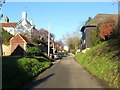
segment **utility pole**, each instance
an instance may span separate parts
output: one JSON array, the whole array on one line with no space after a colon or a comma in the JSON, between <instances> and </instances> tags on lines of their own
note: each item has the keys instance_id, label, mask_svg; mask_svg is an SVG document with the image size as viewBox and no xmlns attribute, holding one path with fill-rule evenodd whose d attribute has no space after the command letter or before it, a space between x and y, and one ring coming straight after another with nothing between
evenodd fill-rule
<instances>
[{"instance_id":1,"label":"utility pole","mask_svg":"<svg viewBox=\"0 0 120 90\"><path fill-rule=\"evenodd\" d=\"M50 24L48 22L48 57L50 54Z\"/></svg>"},{"instance_id":2,"label":"utility pole","mask_svg":"<svg viewBox=\"0 0 120 90\"><path fill-rule=\"evenodd\" d=\"M55 52L55 46L54 37L53 40L53 55Z\"/></svg>"}]
</instances>

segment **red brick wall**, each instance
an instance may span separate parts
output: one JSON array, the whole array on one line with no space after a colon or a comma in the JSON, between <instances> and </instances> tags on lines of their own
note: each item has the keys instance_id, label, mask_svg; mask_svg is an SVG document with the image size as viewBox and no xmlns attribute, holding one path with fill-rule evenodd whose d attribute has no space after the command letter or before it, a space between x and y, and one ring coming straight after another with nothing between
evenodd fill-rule
<instances>
[{"instance_id":1,"label":"red brick wall","mask_svg":"<svg viewBox=\"0 0 120 90\"><path fill-rule=\"evenodd\" d=\"M13 43L24 43L23 39L18 35L16 35L13 39L12 38L10 42Z\"/></svg>"},{"instance_id":2,"label":"red brick wall","mask_svg":"<svg viewBox=\"0 0 120 90\"><path fill-rule=\"evenodd\" d=\"M11 48L11 53L15 50L18 45L20 45L24 50L24 43L25 43L23 39L18 35L17 35L10 40Z\"/></svg>"},{"instance_id":3,"label":"red brick wall","mask_svg":"<svg viewBox=\"0 0 120 90\"><path fill-rule=\"evenodd\" d=\"M11 46L11 53L16 49L19 44L24 50L24 43L12 43Z\"/></svg>"}]
</instances>

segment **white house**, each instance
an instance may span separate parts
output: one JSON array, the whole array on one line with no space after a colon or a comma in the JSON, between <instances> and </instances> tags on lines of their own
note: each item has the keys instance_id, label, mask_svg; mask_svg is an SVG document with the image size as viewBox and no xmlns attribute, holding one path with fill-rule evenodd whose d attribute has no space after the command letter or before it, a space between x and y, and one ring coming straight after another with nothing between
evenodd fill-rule
<instances>
[{"instance_id":1,"label":"white house","mask_svg":"<svg viewBox=\"0 0 120 90\"><path fill-rule=\"evenodd\" d=\"M3 29L9 32L13 35L16 36L14 35L20 34L24 34L22 33L26 34L23 36L28 35L28 37L29 37L33 36L30 34L34 34L31 32L36 31L38 30L35 29L35 25L32 23L32 19L30 22L27 20L27 13L26 12L22 12L22 19L18 22L9 22L9 18L7 17L5 18L5 22L1 23L0 24L1 27L0 28L2 27ZM10 44L9 46L3 45L1 46L0 47L0 51L3 51L1 52L0 53L1 56L3 52L3 55L10 55ZM1 39L0 37L0 42L2 42Z\"/></svg>"},{"instance_id":2,"label":"white house","mask_svg":"<svg viewBox=\"0 0 120 90\"><path fill-rule=\"evenodd\" d=\"M22 18L19 22L15 24L14 28L15 30L15 34L22 33L23 33L27 34L25 33L29 34L30 38L31 37L32 31L37 29L35 29L35 25L32 23L32 19L30 22L27 20L27 13L26 12L22 12Z\"/></svg>"},{"instance_id":3,"label":"white house","mask_svg":"<svg viewBox=\"0 0 120 90\"><path fill-rule=\"evenodd\" d=\"M27 19L27 13L26 12L22 12L22 19L18 22L9 22L9 18L7 17L5 18L5 22L1 23L3 29L7 30L9 32L13 35L15 35L21 33L28 33L30 37L33 30L37 30L35 28L35 26L32 22L32 20L29 22Z\"/></svg>"},{"instance_id":4,"label":"white house","mask_svg":"<svg viewBox=\"0 0 120 90\"><path fill-rule=\"evenodd\" d=\"M16 23L17 25L17 22L11 22L10 24L9 19L7 16L5 19L5 22L1 23L1 25L3 29L8 31L9 32L13 35L15 34L15 32L14 27Z\"/></svg>"}]
</instances>

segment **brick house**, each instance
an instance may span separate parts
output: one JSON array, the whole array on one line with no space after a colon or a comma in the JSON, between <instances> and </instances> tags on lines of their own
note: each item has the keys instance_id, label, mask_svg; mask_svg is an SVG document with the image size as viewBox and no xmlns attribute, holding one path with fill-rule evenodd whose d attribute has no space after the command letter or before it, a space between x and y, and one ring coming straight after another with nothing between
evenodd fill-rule
<instances>
[{"instance_id":1,"label":"brick house","mask_svg":"<svg viewBox=\"0 0 120 90\"><path fill-rule=\"evenodd\" d=\"M22 50L25 51L20 53L25 54L25 52L29 46L33 46L34 44L32 42L31 43L29 39L24 36L20 35L21 34L16 34L15 36L10 39L10 42L11 54L15 51L17 51L15 50L19 47L18 46L22 49L24 49Z\"/></svg>"}]
</instances>

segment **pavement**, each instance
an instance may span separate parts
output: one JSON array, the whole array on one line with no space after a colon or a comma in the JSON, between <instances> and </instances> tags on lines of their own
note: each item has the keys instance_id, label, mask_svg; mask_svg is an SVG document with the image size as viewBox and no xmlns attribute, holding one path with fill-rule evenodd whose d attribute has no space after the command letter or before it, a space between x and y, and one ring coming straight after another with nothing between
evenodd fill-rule
<instances>
[{"instance_id":1,"label":"pavement","mask_svg":"<svg viewBox=\"0 0 120 90\"><path fill-rule=\"evenodd\" d=\"M89 73L80 65L74 60L73 56L69 56L67 57L62 58L64 59L59 60L56 62L55 62L53 66L45 71L41 74L34 80L33 81L26 84L24 88L25 89L32 90L36 88L101 88L101 90L105 90L105 89L97 79Z\"/></svg>"}]
</instances>

